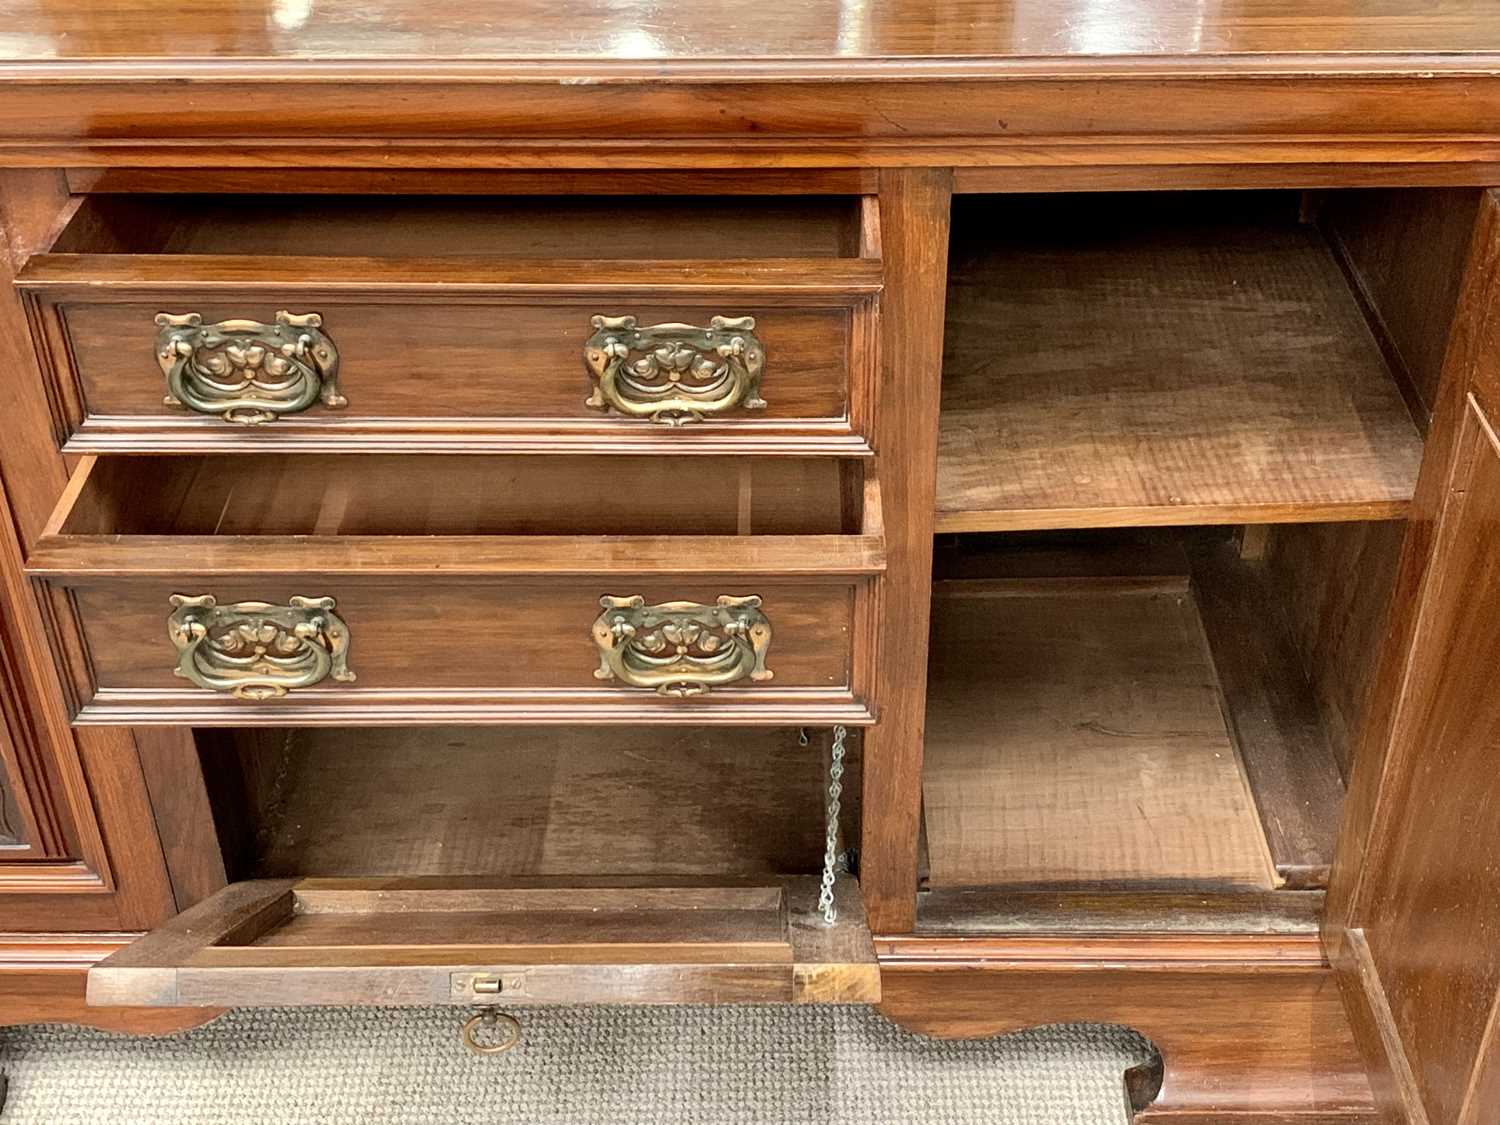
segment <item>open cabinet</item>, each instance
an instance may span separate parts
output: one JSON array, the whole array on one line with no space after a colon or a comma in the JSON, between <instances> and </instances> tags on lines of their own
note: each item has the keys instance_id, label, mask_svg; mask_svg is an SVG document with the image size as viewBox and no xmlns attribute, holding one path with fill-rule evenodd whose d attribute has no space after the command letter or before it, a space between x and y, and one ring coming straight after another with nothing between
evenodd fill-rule
<instances>
[{"instance_id":1,"label":"open cabinet","mask_svg":"<svg viewBox=\"0 0 1500 1125\"><path fill-rule=\"evenodd\" d=\"M1500 963L1489 948L1500 801L1493 782L1499 366L1496 202L1474 189L961 194L943 169L900 169L805 197L415 196L358 176L268 204L223 186L75 196L16 276L59 449L76 456L25 546L38 654L55 664L54 717L97 746L129 729L148 792L139 835L167 867L173 900L131 920L145 936L91 968L88 998L99 1010L283 1004L873 1002L900 1024L937 1035L980 1036L1042 1023L1093 1019L1137 1027L1161 1054L1126 1083L1143 1121L1368 1122L1376 1106L1411 1104L1442 1125L1479 1125L1493 1096ZM214 382L223 336L245 333L290 346L339 347L258 414ZM0 805L0 860L37 837L16 802ZM590 257L617 222L627 228L604 260ZM203 360L193 394L183 356Z\"/></svg>"},{"instance_id":2,"label":"open cabinet","mask_svg":"<svg viewBox=\"0 0 1500 1125\"><path fill-rule=\"evenodd\" d=\"M1481 1122L1498 1103L1493 1058L1500 959L1480 948L1494 920L1491 854L1500 835L1493 765L1500 729L1489 681L1500 592L1494 500L1496 367L1493 198L1470 193L1324 193L965 198L955 201L938 456L935 553L915 935L891 943L886 1006L920 1029L971 1035L1026 1024L1014 1010L1130 1022L1156 1039L1166 1070L1141 1080L1134 1104L1164 1114L1300 1099L1297 1113L1356 1114L1361 1081L1318 1011L1330 1001L1315 972L1324 955L1337 966L1381 1106L1412 1105L1434 1122ZM1267 1088L1192 1101L1198 1055L1179 1028L1201 1018L1199 1034L1240 1055L1230 1087L1254 1074ZM1297 1036L1327 1071L1299 1094L1289 1094L1280 1044ZM1172 995L1195 998L1152 1027ZM1288 990L1296 962L1308 972L1296 1001ZM1244 1015L1260 1006L1282 1037Z\"/></svg>"},{"instance_id":3,"label":"open cabinet","mask_svg":"<svg viewBox=\"0 0 1500 1125\"><path fill-rule=\"evenodd\" d=\"M820 902L825 844L824 775L831 746L787 730L687 731L619 727L592 731L404 727L325 730L199 731L198 749L233 883L90 973L89 996L93 1004L180 1005L842 1002L871 1004L879 999L879 974L856 883L847 872L835 876L827 904ZM855 733L838 745L840 771L857 795L859 743ZM858 798L844 802L839 855L857 851Z\"/></svg>"}]
</instances>

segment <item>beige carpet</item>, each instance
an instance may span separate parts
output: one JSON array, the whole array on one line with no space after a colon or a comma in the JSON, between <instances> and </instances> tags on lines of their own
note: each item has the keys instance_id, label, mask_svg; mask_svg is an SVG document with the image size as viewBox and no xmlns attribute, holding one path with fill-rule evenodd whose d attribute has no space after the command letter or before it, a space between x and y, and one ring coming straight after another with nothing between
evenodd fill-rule
<instances>
[{"instance_id":1,"label":"beige carpet","mask_svg":"<svg viewBox=\"0 0 1500 1125\"><path fill-rule=\"evenodd\" d=\"M1151 1057L1145 1042L1120 1029L1078 1026L1045 1028L985 1041L943 1042L909 1035L865 1008L585 1008L521 1010L523 1045L505 1055L479 1059L460 1046L457 1030L467 1012L457 1009L318 1009L238 1011L200 1029L170 1037L144 1040L58 1026L0 1030L0 1068L10 1081L4 1125L193 1125L262 1123L496 1125L727 1123L916 1123L920 1125L1124 1125L1122 1071Z\"/></svg>"}]
</instances>

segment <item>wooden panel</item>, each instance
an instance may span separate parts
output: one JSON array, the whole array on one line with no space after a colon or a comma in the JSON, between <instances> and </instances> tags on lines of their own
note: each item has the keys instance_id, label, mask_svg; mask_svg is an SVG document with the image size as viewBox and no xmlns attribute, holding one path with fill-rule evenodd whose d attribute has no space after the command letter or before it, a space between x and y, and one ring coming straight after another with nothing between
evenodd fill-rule
<instances>
[{"instance_id":1,"label":"wooden panel","mask_svg":"<svg viewBox=\"0 0 1500 1125\"><path fill-rule=\"evenodd\" d=\"M1313 230L1296 227L1278 197L1173 196L1141 201L1115 197L967 200L957 223L947 326L937 500L938 531L1150 524L1275 522L1381 518L1402 515L1411 498L1422 446L1395 384L1337 267Z\"/></svg>"},{"instance_id":2,"label":"wooden panel","mask_svg":"<svg viewBox=\"0 0 1500 1125\"><path fill-rule=\"evenodd\" d=\"M840 917L832 931L810 918L816 902L816 879L769 884L696 887L564 886L524 889L436 881L274 880L235 884L90 971L89 1003L221 1005L453 1003L457 1004L761 1002L876 1002L879 998L878 968L857 892L847 877L839 889ZM472 983L481 974L501 977L501 992L485 996Z\"/></svg>"},{"instance_id":3,"label":"wooden panel","mask_svg":"<svg viewBox=\"0 0 1500 1125\"><path fill-rule=\"evenodd\" d=\"M887 264L889 285L882 323L882 370L878 440L881 483L890 515L884 529L890 576L880 587L878 688L881 722L866 744L865 806L868 827L862 858L862 889L877 932L908 932L914 923L918 840L921 822L921 784L932 547L932 501L936 463L941 330L946 274L951 177L943 171L891 172L881 176L879 242Z\"/></svg>"},{"instance_id":4,"label":"wooden panel","mask_svg":"<svg viewBox=\"0 0 1500 1125\"><path fill-rule=\"evenodd\" d=\"M647 172L616 170L537 172L498 169L448 173L437 169L351 170L282 167L277 169L131 169L69 168L66 185L74 194L129 193L259 193L269 191L321 194L395 193L412 195L553 196L561 195L636 196L644 192L683 196L706 195L859 195L877 190L874 171L849 168L802 172L771 169L704 171L660 169Z\"/></svg>"},{"instance_id":5,"label":"wooden panel","mask_svg":"<svg viewBox=\"0 0 1500 1125\"><path fill-rule=\"evenodd\" d=\"M1318 217L1341 256L1398 373L1409 382L1416 414L1425 422L1430 419L1463 275L1464 266L1481 192L1457 189L1446 191L1366 191L1333 193L1321 201Z\"/></svg>"},{"instance_id":6,"label":"wooden panel","mask_svg":"<svg viewBox=\"0 0 1500 1125\"><path fill-rule=\"evenodd\" d=\"M1232 543L1222 542L1193 551L1194 598L1212 655L1227 720L1242 759L1280 884L1297 889L1327 887L1345 790L1324 718L1302 666L1283 608L1261 565L1240 559ZM1362 580L1358 591L1374 596L1376 613L1383 612L1388 589L1368 589Z\"/></svg>"},{"instance_id":7,"label":"wooden panel","mask_svg":"<svg viewBox=\"0 0 1500 1125\"><path fill-rule=\"evenodd\" d=\"M317 874L328 876L757 876L813 873L822 860L825 732L811 732L812 746L801 746L793 729L707 731L646 728L421 728L292 731L254 753L253 772L274 778L274 787L242 796L239 809L221 807L221 817L244 819L259 842L256 872L261 877ZM843 822L858 845L860 768L859 737L852 733L844 783ZM234 771L232 747L206 751L206 767L214 773Z\"/></svg>"},{"instance_id":8,"label":"wooden panel","mask_svg":"<svg viewBox=\"0 0 1500 1125\"><path fill-rule=\"evenodd\" d=\"M849 412L846 370L852 326L848 309L757 308L753 299L669 305L606 296L578 302L496 307L455 297L439 308L377 301L359 302L289 291L231 301L201 293L166 293L151 303L93 304L71 302L59 306L86 414L127 418L160 418L178 425L201 420L187 410L163 406L164 382L154 357L155 317L160 312L200 312L207 323L238 318L273 323L276 310L317 311L340 352L340 387L349 405L336 411L316 405L306 419L341 428L371 427L375 419L493 419L497 428L505 418L590 422L599 430L607 416L584 405L592 389L583 360L584 343L594 334L593 315L635 315L641 324L682 323L706 326L714 315L753 316L768 357L762 388L767 408L725 421L778 422L799 419L842 421ZM615 430L639 430L644 423L614 417ZM228 430L234 424L207 419Z\"/></svg>"},{"instance_id":9,"label":"wooden panel","mask_svg":"<svg viewBox=\"0 0 1500 1125\"><path fill-rule=\"evenodd\" d=\"M1363 523L1277 526L1271 534L1265 552L1266 577L1277 604L1285 609L1300 663L1312 683L1324 731L1344 777L1352 773L1354 748L1368 709L1369 697L1388 617L1406 526L1400 520Z\"/></svg>"},{"instance_id":10,"label":"wooden panel","mask_svg":"<svg viewBox=\"0 0 1500 1125\"><path fill-rule=\"evenodd\" d=\"M192 731L180 728L141 728L132 731L142 772L150 798L153 824L167 865L177 909L186 909L226 886L227 876L223 848L216 828L208 792Z\"/></svg>"},{"instance_id":11,"label":"wooden panel","mask_svg":"<svg viewBox=\"0 0 1500 1125\"><path fill-rule=\"evenodd\" d=\"M1219 1125L1226 1121L1273 1125L1374 1125L1372 1098L1333 977L1321 962L1317 942L1311 935L1249 938L1166 935L1097 939L1073 935L1051 938L1011 938L962 943L917 939L881 942L882 1013L914 1031L938 1036L975 1038L1056 1022L1085 1021L1124 1025L1148 1037L1161 1059L1124 1073L1125 1099L1137 1125Z\"/></svg>"},{"instance_id":12,"label":"wooden panel","mask_svg":"<svg viewBox=\"0 0 1500 1125\"><path fill-rule=\"evenodd\" d=\"M1500 794L1493 763L1500 736L1500 711L1489 672L1500 660L1500 639L1493 626L1500 580L1500 559L1493 547L1500 524L1500 442L1477 404L1471 399L1458 444L1457 465L1439 528L1430 575L1420 602L1420 617L1380 797L1382 816L1370 838L1365 891L1355 911L1429 1119L1436 1125L1479 1125L1494 1107L1471 1100L1493 1086L1495 1022L1500 966L1493 941L1500 877L1483 843L1496 836Z\"/></svg>"},{"instance_id":13,"label":"wooden panel","mask_svg":"<svg viewBox=\"0 0 1500 1125\"><path fill-rule=\"evenodd\" d=\"M67 478L48 425L46 397L29 348L24 347L23 313L8 284L22 264L52 236L68 201L60 173L0 173L0 324L0 697L0 719L10 745L0 752L11 782L26 792L29 854L0 870L4 926L9 931L116 931L157 924L172 908L171 892L151 825L139 766L128 731L117 730L70 734L33 587L22 573L26 552Z\"/></svg>"},{"instance_id":14,"label":"wooden panel","mask_svg":"<svg viewBox=\"0 0 1500 1125\"><path fill-rule=\"evenodd\" d=\"M1214 668L1185 582L1150 580L1135 584L942 583L935 594L927 748L923 787L932 886L1116 886L1269 889L1277 882L1242 766L1221 714Z\"/></svg>"},{"instance_id":15,"label":"wooden panel","mask_svg":"<svg viewBox=\"0 0 1500 1125\"><path fill-rule=\"evenodd\" d=\"M1500 208L1492 191L1481 200L1427 443L1427 451L1396 574L1391 613L1387 619L1358 744L1328 898L1324 929L1325 945L1339 975L1385 1122L1419 1121L1426 1116L1403 1044L1362 932L1364 904L1380 885L1391 846L1409 831L1442 825L1430 816L1412 821L1410 807L1398 803L1404 778L1413 768L1413 750L1421 746L1404 726L1411 687L1427 683L1447 662L1414 664L1412 650L1431 623L1427 592L1442 580L1437 547L1445 514L1450 511L1471 387L1479 386L1486 402L1493 399L1500 346L1494 312L1500 281Z\"/></svg>"}]
</instances>

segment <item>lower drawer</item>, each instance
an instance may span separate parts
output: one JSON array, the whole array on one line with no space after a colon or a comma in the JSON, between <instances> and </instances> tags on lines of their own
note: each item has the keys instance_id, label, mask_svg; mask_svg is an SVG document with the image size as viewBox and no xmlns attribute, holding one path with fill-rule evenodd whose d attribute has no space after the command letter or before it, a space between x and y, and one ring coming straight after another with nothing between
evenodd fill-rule
<instances>
[{"instance_id":1,"label":"lower drawer","mask_svg":"<svg viewBox=\"0 0 1500 1125\"><path fill-rule=\"evenodd\" d=\"M734 885L633 885L621 880L575 885L492 886L477 880L282 879L235 883L90 970L87 998L92 1005L198 1006L375 1005L588 1003L879 1002L879 970L856 883L845 875L835 885L836 922L826 926L817 910L819 881L813 877Z\"/></svg>"},{"instance_id":2,"label":"lower drawer","mask_svg":"<svg viewBox=\"0 0 1500 1125\"><path fill-rule=\"evenodd\" d=\"M239 459L208 459L187 486L173 479L175 462L84 464L28 565L48 589L51 633L74 717L78 722L220 725L509 721L857 724L870 722L876 579L883 565L877 485L864 479L862 503L850 506L848 485L831 465L747 470L741 535L717 515L703 517L719 534L657 534L682 522L675 510L645 511L646 500L628 503L634 525L654 534L548 534L588 524L590 496L575 514L559 484L579 459L555 466L538 457L512 469L480 459L402 461L354 458L288 469L285 479L261 479ZM629 491L634 462L621 458L590 477ZM410 492L397 519L387 489ZM312 502L295 499L311 478L318 483ZM205 505L202 497L221 485L227 498ZM713 466L696 474L712 490ZM659 465L635 466L656 481Z\"/></svg>"},{"instance_id":3,"label":"lower drawer","mask_svg":"<svg viewBox=\"0 0 1500 1125\"><path fill-rule=\"evenodd\" d=\"M292 723L515 720L520 721L772 721L860 723L870 718L853 685L859 586L838 580L799 586L748 575L713 585L624 573L607 581L470 580L460 585L433 585L416 576L372 581L347 572L314 582L272 575L112 581L71 585L63 600L74 630L64 643L78 655L66 665L80 722ZM655 631L702 629L694 650L678 659L669 640L652 640ZM286 668L269 667L260 675L242 671L266 647L283 649ZM766 644L733 635L740 621L765 622ZM637 623L638 643L608 635L616 618ZM601 598L622 608L602 610ZM709 637L723 646L706 652Z\"/></svg>"}]
</instances>

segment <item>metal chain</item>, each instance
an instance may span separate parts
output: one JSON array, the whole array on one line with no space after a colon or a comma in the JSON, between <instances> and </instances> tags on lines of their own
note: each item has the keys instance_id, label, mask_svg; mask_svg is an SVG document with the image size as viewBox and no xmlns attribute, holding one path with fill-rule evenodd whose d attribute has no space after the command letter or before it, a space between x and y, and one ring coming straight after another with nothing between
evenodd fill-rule
<instances>
[{"instance_id":1,"label":"metal chain","mask_svg":"<svg viewBox=\"0 0 1500 1125\"><path fill-rule=\"evenodd\" d=\"M841 807L842 781L844 766L846 730L844 726L835 726L829 762L825 826L825 853L819 904L824 924L830 926L837 920L837 911L834 902L834 886L841 859L838 850L839 816Z\"/></svg>"}]
</instances>

